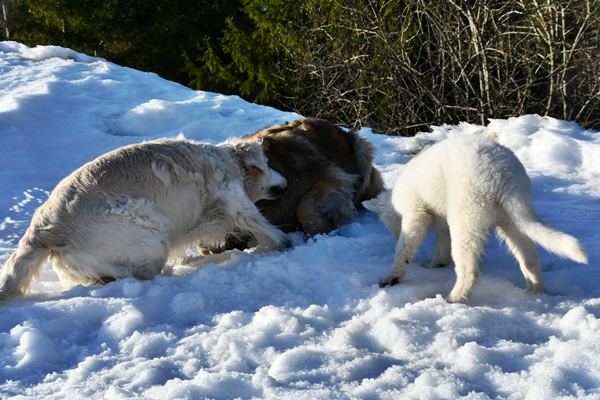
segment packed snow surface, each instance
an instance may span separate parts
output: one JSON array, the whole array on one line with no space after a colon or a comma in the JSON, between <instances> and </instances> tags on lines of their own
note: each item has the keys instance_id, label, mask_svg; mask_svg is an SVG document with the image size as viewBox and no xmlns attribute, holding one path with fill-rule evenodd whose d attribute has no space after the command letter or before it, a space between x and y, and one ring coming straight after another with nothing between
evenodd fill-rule
<instances>
[{"instance_id":1,"label":"packed snow surface","mask_svg":"<svg viewBox=\"0 0 600 400\"><path fill-rule=\"evenodd\" d=\"M392 237L374 213L362 210L355 222L329 234L304 240L301 234L290 234L294 247L284 252L239 253L217 265L211 262L196 270L180 266L173 275L146 281L125 279L103 286L62 288L48 263L29 297L0 306L0 394L1 398L218 399L240 398L301 399L477 399L500 398L515 399L600 398L600 133L583 129L574 122L533 115L490 121L486 128L465 123L435 127L412 138L382 136L366 128L359 131L377 147L375 162L389 187L408 160L426 146L453 135L489 133L519 156L532 180L537 211L545 221L581 240L589 255L589 266L565 260L539 249L547 292L539 295L528 293L518 265L492 235L481 262L481 278L467 304L448 304L441 295L449 292L455 281L453 268L426 269L434 237L428 236L400 285L380 289L376 281L388 272L395 252ZM4 264L28 226L32 213L65 175L101 154L123 145L182 134L189 139L216 143L301 116L246 102L238 97L192 90L152 74L129 69L63 48L50 46L30 48L15 42L0 42L0 265Z\"/></svg>"}]
</instances>

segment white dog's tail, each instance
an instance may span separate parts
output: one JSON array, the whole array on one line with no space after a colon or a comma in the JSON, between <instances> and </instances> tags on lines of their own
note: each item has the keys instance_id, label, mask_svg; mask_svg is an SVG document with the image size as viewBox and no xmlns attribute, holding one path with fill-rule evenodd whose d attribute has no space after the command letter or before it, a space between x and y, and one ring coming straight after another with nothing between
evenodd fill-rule
<instances>
[{"instance_id":1,"label":"white dog's tail","mask_svg":"<svg viewBox=\"0 0 600 400\"><path fill-rule=\"evenodd\" d=\"M568 258L579 263L588 264L588 257L581 243L575 238L552 227L544 222L537 216L532 203L528 204L523 204L522 200L514 197L505 202L504 208L510 216L512 220L520 231L550 252L559 256Z\"/></svg>"},{"instance_id":2,"label":"white dog's tail","mask_svg":"<svg viewBox=\"0 0 600 400\"><path fill-rule=\"evenodd\" d=\"M30 283L35 276L38 276L44 263L50 254L50 250L46 248L34 247L26 237L21 240L17 249L9 258L0 274L0 304L12 297L18 297L24 295L29 291Z\"/></svg>"}]
</instances>

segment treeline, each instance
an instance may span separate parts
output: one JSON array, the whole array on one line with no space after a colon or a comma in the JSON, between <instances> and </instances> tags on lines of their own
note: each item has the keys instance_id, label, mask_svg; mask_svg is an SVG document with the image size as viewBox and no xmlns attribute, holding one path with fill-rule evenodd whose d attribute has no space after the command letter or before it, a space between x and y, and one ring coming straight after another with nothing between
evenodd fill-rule
<instances>
[{"instance_id":1,"label":"treeline","mask_svg":"<svg viewBox=\"0 0 600 400\"><path fill-rule=\"evenodd\" d=\"M138 69L153 72L196 89L239 95L247 100L326 119L350 127L370 126L377 132L406 135L427 129L429 125L465 121L486 125L488 119L535 113L576 121L585 127L600 129L600 3L596 0L395 0L203 0L0 0L4 9L0 38L18 41L28 45L49 44L64 46Z\"/></svg>"}]
</instances>

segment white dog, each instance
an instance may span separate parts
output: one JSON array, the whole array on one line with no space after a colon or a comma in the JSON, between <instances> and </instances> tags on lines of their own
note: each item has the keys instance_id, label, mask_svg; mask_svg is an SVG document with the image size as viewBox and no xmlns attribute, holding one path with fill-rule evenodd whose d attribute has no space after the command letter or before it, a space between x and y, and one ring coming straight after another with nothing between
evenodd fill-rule
<instances>
[{"instance_id":1,"label":"white dog","mask_svg":"<svg viewBox=\"0 0 600 400\"><path fill-rule=\"evenodd\" d=\"M287 240L286 235L267 222L253 203L261 199L276 199L287 184L283 176L268 167L260 142L232 139L216 146L182 140L160 140L123 147L108 153L81 167L59 183L47 201L35 212L30 226L0 274L0 301L27 293L33 277L37 275L46 259L50 257L61 281L90 285L127 277L149 279L160 273L170 256L196 240L209 245L222 245L228 233L250 234L262 246L279 249Z\"/></svg>"},{"instance_id":2,"label":"white dog","mask_svg":"<svg viewBox=\"0 0 600 400\"><path fill-rule=\"evenodd\" d=\"M536 214L532 199L531 183L522 164L512 152L488 137L475 135L447 139L428 148L407 163L395 183L392 193L384 192L374 199L362 203L367 209L377 212L397 241L394 263L389 275L381 279L380 286L394 285L405 275L410 262L427 233L433 229L437 235L430 268L447 264L454 260L457 282L448 297L449 302L465 302L477 281L479 273L478 263L488 232L494 227L500 238L504 240L519 263L529 290L536 292L543 292L543 281L534 241L549 251L580 263L587 263L587 256L582 246L576 239L545 224Z\"/></svg>"}]
</instances>

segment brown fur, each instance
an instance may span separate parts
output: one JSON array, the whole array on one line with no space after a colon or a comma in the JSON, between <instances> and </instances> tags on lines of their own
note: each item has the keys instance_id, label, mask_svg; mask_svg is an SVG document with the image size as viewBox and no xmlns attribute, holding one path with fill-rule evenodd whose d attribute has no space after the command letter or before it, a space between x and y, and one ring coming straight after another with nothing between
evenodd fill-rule
<instances>
[{"instance_id":1,"label":"brown fur","mask_svg":"<svg viewBox=\"0 0 600 400\"><path fill-rule=\"evenodd\" d=\"M329 232L344 224L351 222L355 217L358 209L363 209L361 202L375 197L385 189L379 172L372 164L375 147L364 138L352 131L346 131L333 124L321 119L308 118L264 129L242 138L244 140L256 140L261 142L270 167L286 178L289 185L278 200L258 201L256 205L267 220L285 232L303 231L310 235ZM246 244L230 241L227 248L243 248ZM207 253L206 249L200 249L202 253Z\"/></svg>"}]
</instances>

